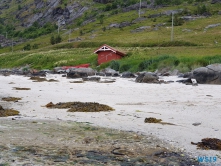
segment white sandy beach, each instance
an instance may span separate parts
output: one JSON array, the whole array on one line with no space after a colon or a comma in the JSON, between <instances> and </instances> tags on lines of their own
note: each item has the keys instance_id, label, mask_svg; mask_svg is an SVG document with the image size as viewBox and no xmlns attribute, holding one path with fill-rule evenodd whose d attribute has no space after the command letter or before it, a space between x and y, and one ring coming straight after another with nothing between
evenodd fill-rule
<instances>
[{"instance_id":1,"label":"white sandy beach","mask_svg":"<svg viewBox=\"0 0 221 166\"><path fill-rule=\"evenodd\" d=\"M165 141L170 145L178 148L186 152L196 159L199 156L218 156L218 161L214 164L221 165L221 152L213 150L197 150L195 145L191 145L191 142L201 142L201 139L209 137L221 139L221 85L201 85L197 86L185 85L180 83L160 84L135 83L133 79L116 78L108 77L117 81L113 83L98 83L94 82L76 83L69 83L74 79L67 79L58 75L48 75L47 78L59 80L59 82L33 82L27 77L10 75L12 76L0 76L1 83L0 90L0 98L5 97L20 97L23 99L16 102L7 103L0 100L0 106L13 108L20 111L21 117L25 119L35 119L68 120L82 122L89 122L93 125L117 129L121 130L132 131L147 135L151 134ZM50 102L56 103L61 102L74 102L72 101L91 102L97 102L101 104L105 104L113 107L116 111L93 113L79 113L67 112L67 109L49 109L43 106ZM165 122L172 123L176 125L168 125L144 123L144 119L148 117L152 117L161 119ZM14 90L13 87L26 88L31 88L31 90ZM164 80L175 80L177 77L165 77ZM194 123L202 123L197 126L192 125Z\"/></svg>"}]
</instances>

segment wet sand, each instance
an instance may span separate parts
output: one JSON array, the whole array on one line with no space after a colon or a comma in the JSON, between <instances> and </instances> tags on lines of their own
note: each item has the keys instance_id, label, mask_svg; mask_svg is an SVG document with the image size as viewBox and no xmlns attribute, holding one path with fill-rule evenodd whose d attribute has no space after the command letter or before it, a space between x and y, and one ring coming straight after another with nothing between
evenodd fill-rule
<instances>
[{"instance_id":1,"label":"wet sand","mask_svg":"<svg viewBox=\"0 0 221 166\"><path fill-rule=\"evenodd\" d=\"M198 165L194 159L191 159L184 153L171 148L168 144L152 136L146 136L131 132L126 132L122 131L91 126L89 123L78 123L70 121L25 120L19 119L15 120L7 119L1 119L0 126L0 131L1 135L0 140L0 164L11 165L60 165L115 165L113 166L122 165L164 165Z\"/></svg>"}]
</instances>

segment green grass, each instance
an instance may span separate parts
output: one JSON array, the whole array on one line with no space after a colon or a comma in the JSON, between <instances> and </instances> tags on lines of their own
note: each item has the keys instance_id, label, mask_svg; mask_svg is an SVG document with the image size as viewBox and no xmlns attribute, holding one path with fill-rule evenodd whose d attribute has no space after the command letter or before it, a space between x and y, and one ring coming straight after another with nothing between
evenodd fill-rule
<instances>
[{"instance_id":1,"label":"green grass","mask_svg":"<svg viewBox=\"0 0 221 166\"><path fill-rule=\"evenodd\" d=\"M87 63L89 63L93 66L97 65L96 64L96 56L91 49L60 49L59 51L57 50L43 51L39 51L33 52L35 51L23 52L14 52L9 54L3 55L0 56L0 68L9 68L23 66L29 64L33 68L39 69L43 69L48 68L46 69L51 69L58 66L75 65Z\"/></svg>"},{"instance_id":2,"label":"green grass","mask_svg":"<svg viewBox=\"0 0 221 166\"><path fill-rule=\"evenodd\" d=\"M117 61L119 64L119 69L121 73L126 70L134 72L141 71L141 70L152 71L163 68L177 69L182 72L186 72L194 69L200 66L205 66L214 63L221 63L221 47L210 47L197 46L193 47L116 47L116 49L121 50L129 55ZM82 48L60 49L40 50L25 51L23 52L19 51L11 53L4 54L0 54L0 68L10 68L24 66L28 64L33 68L38 69L53 69L54 67L61 66L80 65L78 64L90 63L92 68L101 69L109 66L111 62L97 66L97 55L92 52L97 48L93 47L91 48ZM140 64L148 61L147 65L141 68Z\"/></svg>"}]
</instances>

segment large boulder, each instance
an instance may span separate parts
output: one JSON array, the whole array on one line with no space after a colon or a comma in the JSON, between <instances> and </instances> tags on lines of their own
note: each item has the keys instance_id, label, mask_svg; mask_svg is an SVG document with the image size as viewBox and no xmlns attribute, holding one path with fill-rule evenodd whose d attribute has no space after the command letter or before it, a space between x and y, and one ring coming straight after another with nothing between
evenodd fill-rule
<instances>
[{"instance_id":1,"label":"large boulder","mask_svg":"<svg viewBox=\"0 0 221 166\"><path fill-rule=\"evenodd\" d=\"M193 69L193 73L192 77L196 79L196 81L200 84L221 84L221 64L211 64L213 65L209 65L205 67L201 67L194 70Z\"/></svg>"},{"instance_id":2,"label":"large boulder","mask_svg":"<svg viewBox=\"0 0 221 166\"><path fill-rule=\"evenodd\" d=\"M148 72L143 72L145 73L140 73L136 79L135 82L142 83L161 83L161 81L159 81L159 77L154 73Z\"/></svg>"},{"instance_id":3,"label":"large boulder","mask_svg":"<svg viewBox=\"0 0 221 166\"><path fill-rule=\"evenodd\" d=\"M67 74L67 78L81 78L95 75L95 71L93 69L89 68L70 68L69 70L68 68Z\"/></svg>"}]
</instances>

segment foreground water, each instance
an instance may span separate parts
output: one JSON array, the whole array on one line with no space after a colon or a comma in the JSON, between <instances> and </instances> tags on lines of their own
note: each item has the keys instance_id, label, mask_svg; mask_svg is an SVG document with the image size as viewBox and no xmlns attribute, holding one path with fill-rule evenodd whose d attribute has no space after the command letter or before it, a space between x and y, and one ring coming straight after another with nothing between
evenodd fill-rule
<instances>
[{"instance_id":1,"label":"foreground water","mask_svg":"<svg viewBox=\"0 0 221 166\"><path fill-rule=\"evenodd\" d=\"M146 136L131 132L127 132L104 128L100 128L92 126L88 123L80 123L69 121L62 121L24 120L17 118L15 120L2 118L0 122L0 166L14 165L18 166L45 165L95 165L132 166L152 165L150 166L168 165L182 166L196 165L200 164L194 159L189 158L186 154L170 147L162 141L152 136Z\"/></svg>"}]
</instances>

